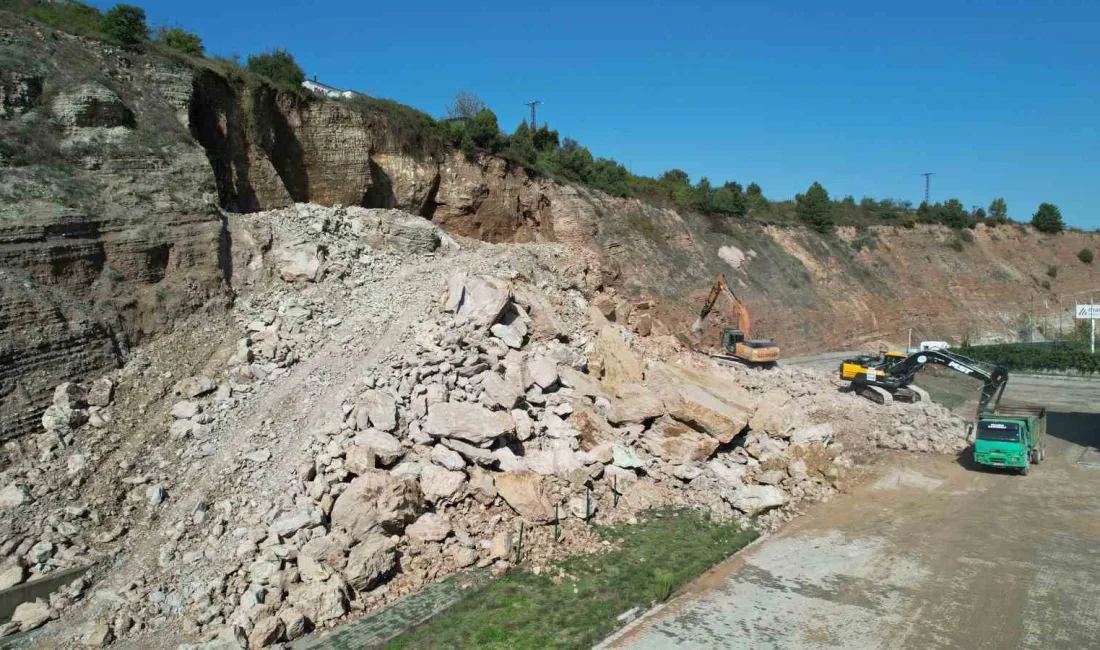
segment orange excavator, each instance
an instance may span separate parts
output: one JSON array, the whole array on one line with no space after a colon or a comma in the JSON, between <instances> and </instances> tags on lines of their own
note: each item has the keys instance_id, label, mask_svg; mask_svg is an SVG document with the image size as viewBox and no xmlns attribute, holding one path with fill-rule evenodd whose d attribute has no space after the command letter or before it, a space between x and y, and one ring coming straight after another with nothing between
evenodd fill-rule
<instances>
[{"instance_id":1,"label":"orange excavator","mask_svg":"<svg viewBox=\"0 0 1100 650\"><path fill-rule=\"evenodd\" d=\"M720 273L715 280L697 319L692 325L692 329L697 335L701 333L704 319L712 312L716 302L722 292L727 293L731 300L731 311L738 324L738 329L721 329L721 352L709 354L711 357L721 361L739 361L752 365L773 366L779 358L779 348L774 339L750 340L750 317L747 307L738 298L729 285L724 274Z\"/></svg>"}]
</instances>

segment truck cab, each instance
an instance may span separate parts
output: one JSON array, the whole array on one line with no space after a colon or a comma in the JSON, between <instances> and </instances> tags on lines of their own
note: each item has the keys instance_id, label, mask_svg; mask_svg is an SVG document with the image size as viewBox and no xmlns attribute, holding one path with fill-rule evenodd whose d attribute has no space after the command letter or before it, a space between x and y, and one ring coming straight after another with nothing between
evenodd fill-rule
<instances>
[{"instance_id":1,"label":"truck cab","mask_svg":"<svg viewBox=\"0 0 1100 650\"><path fill-rule=\"evenodd\" d=\"M1040 462L1045 454L1046 410L1038 407L1018 407L998 406L992 412L982 416L977 424L974 448L974 459L977 464L993 467L1012 468L1025 475L1029 473L1031 464Z\"/></svg>"}]
</instances>

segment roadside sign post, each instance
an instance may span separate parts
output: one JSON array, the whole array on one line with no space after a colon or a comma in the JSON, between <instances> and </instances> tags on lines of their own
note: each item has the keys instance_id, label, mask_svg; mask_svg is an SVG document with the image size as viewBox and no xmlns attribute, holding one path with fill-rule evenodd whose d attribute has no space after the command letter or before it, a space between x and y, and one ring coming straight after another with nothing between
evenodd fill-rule
<instances>
[{"instance_id":1,"label":"roadside sign post","mask_svg":"<svg viewBox=\"0 0 1100 650\"><path fill-rule=\"evenodd\" d=\"M1076 319L1086 319L1090 320L1090 353L1095 355L1096 333L1096 319L1100 317L1100 304L1079 304L1075 306L1075 313Z\"/></svg>"}]
</instances>

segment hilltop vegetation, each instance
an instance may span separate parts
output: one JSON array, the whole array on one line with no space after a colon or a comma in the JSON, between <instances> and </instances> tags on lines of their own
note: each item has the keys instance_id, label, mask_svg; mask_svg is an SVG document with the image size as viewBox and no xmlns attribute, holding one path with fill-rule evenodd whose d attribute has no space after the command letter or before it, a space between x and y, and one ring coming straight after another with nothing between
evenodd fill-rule
<instances>
[{"instance_id":1,"label":"hilltop vegetation","mask_svg":"<svg viewBox=\"0 0 1100 650\"><path fill-rule=\"evenodd\" d=\"M593 155L589 149L545 124L540 126L523 121L508 135L501 130L496 114L475 94L459 91L442 120L389 99L362 96L336 100L372 119L384 120L397 141L412 154L437 157L454 148L471 158L481 154L498 155L524 168L531 174L584 185L619 197L635 197L708 216L716 231L725 231L729 219L781 225L802 223L824 234L840 226L944 224L959 231L983 223L994 226L1011 222L1004 198L995 198L986 209L977 205L968 209L957 199L916 206L905 200L844 197L834 200L820 182L811 182L806 192L786 201L768 198L758 183L727 180L717 184L705 176L693 183L686 171L674 168L654 178L635 174L613 159ZM72 34L106 40L131 50L151 49L187 60L200 61L235 79L271 86L317 100L300 87L306 76L288 49L276 48L247 56L247 65L242 65L240 56L207 58L201 38L179 26L162 26L150 31L142 8L121 3L104 12L79 2L50 2L43 0L0 0L0 10L14 12ZM1057 206L1043 202L1030 223L1042 232L1056 233L1066 229Z\"/></svg>"}]
</instances>

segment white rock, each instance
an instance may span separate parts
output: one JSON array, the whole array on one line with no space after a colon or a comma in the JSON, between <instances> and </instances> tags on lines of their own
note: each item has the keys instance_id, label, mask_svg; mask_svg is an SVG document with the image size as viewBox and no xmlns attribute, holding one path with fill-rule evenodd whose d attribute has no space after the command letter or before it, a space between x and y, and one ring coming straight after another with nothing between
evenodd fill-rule
<instances>
[{"instance_id":1,"label":"white rock","mask_svg":"<svg viewBox=\"0 0 1100 650\"><path fill-rule=\"evenodd\" d=\"M367 390L359 395L357 408L366 411L372 426L383 431L391 432L397 428L397 416L396 403L393 396L383 391L377 390Z\"/></svg>"},{"instance_id":2,"label":"white rock","mask_svg":"<svg viewBox=\"0 0 1100 650\"><path fill-rule=\"evenodd\" d=\"M811 426L796 429L790 433L790 443L793 445L808 446L813 442L827 443L832 440L833 434L833 427L828 422Z\"/></svg>"},{"instance_id":3,"label":"white rock","mask_svg":"<svg viewBox=\"0 0 1100 650\"><path fill-rule=\"evenodd\" d=\"M322 520L320 512L315 508L301 508L285 515L276 520L272 525L271 529L273 533L283 538L289 537L303 528L320 525Z\"/></svg>"},{"instance_id":4,"label":"white rock","mask_svg":"<svg viewBox=\"0 0 1100 650\"><path fill-rule=\"evenodd\" d=\"M615 443L612 447L612 464L617 467L625 469L644 468L644 462L633 450Z\"/></svg>"},{"instance_id":5,"label":"white rock","mask_svg":"<svg viewBox=\"0 0 1100 650\"><path fill-rule=\"evenodd\" d=\"M189 399L193 398L213 392L217 388L217 384L210 378L202 375L187 378L178 383L175 388L175 393Z\"/></svg>"},{"instance_id":6,"label":"white rock","mask_svg":"<svg viewBox=\"0 0 1100 650\"><path fill-rule=\"evenodd\" d=\"M520 349L523 345L523 336L512 326L497 323L491 326L490 330L493 335L499 339L509 347L513 349Z\"/></svg>"},{"instance_id":7,"label":"white rock","mask_svg":"<svg viewBox=\"0 0 1100 650\"><path fill-rule=\"evenodd\" d=\"M23 582L26 576L26 570L20 564L11 564L0 570L0 591L8 589Z\"/></svg>"},{"instance_id":8,"label":"white rock","mask_svg":"<svg viewBox=\"0 0 1100 650\"><path fill-rule=\"evenodd\" d=\"M550 358L542 355L535 355L528 360L526 368L527 374L531 381L545 390L552 388L559 380L559 376L556 363Z\"/></svg>"},{"instance_id":9,"label":"white rock","mask_svg":"<svg viewBox=\"0 0 1100 650\"><path fill-rule=\"evenodd\" d=\"M347 610L347 603L342 580L333 578L325 582L302 583L291 588L288 594L288 602L298 610L310 621L315 625L320 625L324 623L341 617Z\"/></svg>"},{"instance_id":10,"label":"white rock","mask_svg":"<svg viewBox=\"0 0 1100 650\"><path fill-rule=\"evenodd\" d=\"M515 425L508 413L491 411L479 405L467 403L442 403L430 405L428 415L424 423L424 430L429 434L437 437L456 438L478 445L487 445L500 436L514 431Z\"/></svg>"},{"instance_id":11,"label":"white rock","mask_svg":"<svg viewBox=\"0 0 1100 650\"><path fill-rule=\"evenodd\" d=\"M532 436L534 431L534 423L527 412L519 409L511 410L511 415L513 420L517 438L521 441L529 440Z\"/></svg>"},{"instance_id":12,"label":"white rock","mask_svg":"<svg viewBox=\"0 0 1100 650\"><path fill-rule=\"evenodd\" d=\"M437 445L432 449L431 456L431 461L449 470L456 471L464 469L466 464L460 454L442 445Z\"/></svg>"},{"instance_id":13,"label":"white rock","mask_svg":"<svg viewBox=\"0 0 1100 650\"><path fill-rule=\"evenodd\" d=\"M341 573L352 588L361 593L371 590L383 581L396 567L395 543L389 537L379 534L371 534L352 549L349 554L346 567Z\"/></svg>"},{"instance_id":14,"label":"white rock","mask_svg":"<svg viewBox=\"0 0 1100 650\"><path fill-rule=\"evenodd\" d=\"M154 484L146 488L146 497L150 506L156 507L163 503L167 496L166 491L162 485Z\"/></svg>"},{"instance_id":15,"label":"white rock","mask_svg":"<svg viewBox=\"0 0 1100 650\"><path fill-rule=\"evenodd\" d=\"M466 484L467 477L465 473L460 471L451 471L430 463L423 467L420 477L420 483L425 499L431 502L442 502L452 499L462 491Z\"/></svg>"},{"instance_id":16,"label":"white rock","mask_svg":"<svg viewBox=\"0 0 1100 650\"><path fill-rule=\"evenodd\" d=\"M358 433L353 439L354 445L371 449L374 453L378 462L384 466L392 465L405 455L405 447L393 435L377 429L368 429Z\"/></svg>"},{"instance_id":17,"label":"white rock","mask_svg":"<svg viewBox=\"0 0 1100 650\"><path fill-rule=\"evenodd\" d=\"M183 420L192 418L202 412L202 405L198 402L187 400L183 400L174 404L170 412L174 418Z\"/></svg>"},{"instance_id":18,"label":"white rock","mask_svg":"<svg viewBox=\"0 0 1100 650\"><path fill-rule=\"evenodd\" d=\"M450 518L438 513L430 512L422 515L405 529L405 534L415 541L420 542L440 542L447 538L453 528Z\"/></svg>"},{"instance_id":19,"label":"white rock","mask_svg":"<svg viewBox=\"0 0 1100 650\"><path fill-rule=\"evenodd\" d=\"M770 509L781 506L787 502L787 496L783 490L775 486L765 485L747 485L738 488L731 493L723 494L726 499L732 507L746 514L755 515Z\"/></svg>"},{"instance_id":20,"label":"white rock","mask_svg":"<svg viewBox=\"0 0 1100 650\"><path fill-rule=\"evenodd\" d=\"M20 630L25 632L40 627L50 619L51 615L49 606L43 600L39 599L32 602L25 602L17 607L11 617L12 622L18 624Z\"/></svg>"},{"instance_id":21,"label":"white rock","mask_svg":"<svg viewBox=\"0 0 1100 650\"><path fill-rule=\"evenodd\" d=\"M0 490L0 508L11 509L30 503L32 500L28 492L23 486L13 483Z\"/></svg>"}]
</instances>

